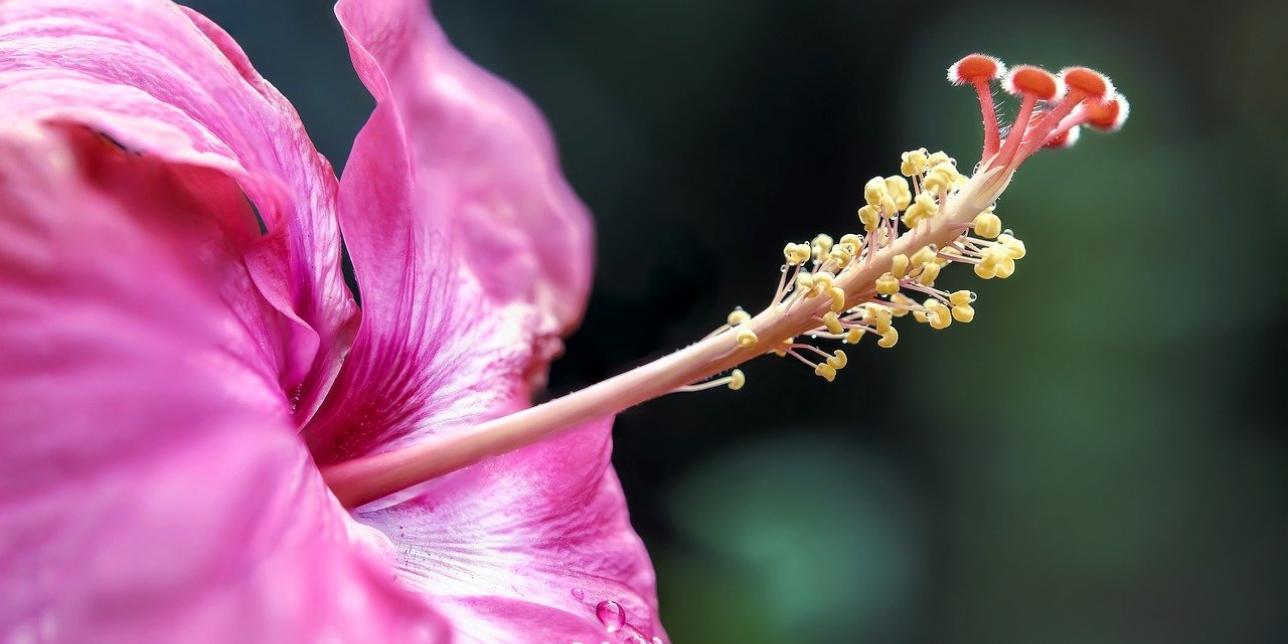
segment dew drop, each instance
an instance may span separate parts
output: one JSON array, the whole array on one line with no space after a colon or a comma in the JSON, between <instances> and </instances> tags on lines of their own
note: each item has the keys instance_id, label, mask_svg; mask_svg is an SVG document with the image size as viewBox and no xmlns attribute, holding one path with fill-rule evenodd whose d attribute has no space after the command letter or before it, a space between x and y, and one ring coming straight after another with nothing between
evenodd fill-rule
<instances>
[{"instance_id":1,"label":"dew drop","mask_svg":"<svg viewBox=\"0 0 1288 644\"><path fill-rule=\"evenodd\" d=\"M625 616L624 611L618 603L610 600L601 602L596 606L596 615L609 633L615 632L621 628L625 623Z\"/></svg>"},{"instance_id":2,"label":"dew drop","mask_svg":"<svg viewBox=\"0 0 1288 644\"><path fill-rule=\"evenodd\" d=\"M571 596L578 600L583 600L585 596L584 590L580 588L573 588L571 591Z\"/></svg>"},{"instance_id":3,"label":"dew drop","mask_svg":"<svg viewBox=\"0 0 1288 644\"><path fill-rule=\"evenodd\" d=\"M664 644L664 641L658 636L654 636L652 640L652 644Z\"/></svg>"}]
</instances>

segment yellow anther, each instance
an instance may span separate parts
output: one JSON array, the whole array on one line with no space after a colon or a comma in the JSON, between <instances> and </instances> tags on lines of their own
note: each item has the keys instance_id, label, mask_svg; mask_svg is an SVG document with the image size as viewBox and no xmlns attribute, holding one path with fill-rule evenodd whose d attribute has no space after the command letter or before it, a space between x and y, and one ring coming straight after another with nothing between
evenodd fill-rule
<instances>
[{"instance_id":1,"label":"yellow anther","mask_svg":"<svg viewBox=\"0 0 1288 644\"><path fill-rule=\"evenodd\" d=\"M814 282L814 275L805 271L801 271L796 277L796 287L800 290L807 291L813 288Z\"/></svg>"},{"instance_id":2,"label":"yellow anther","mask_svg":"<svg viewBox=\"0 0 1288 644\"><path fill-rule=\"evenodd\" d=\"M821 262L826 260L829 253L833 245L833 241L831 237L825 234L818 234L812 241L812 255L814 259Z\"/></svg>"},{"instance_id":3,"label":"yellow anther","mask_svg":"<svg viewBox=\"0 0 1288 644\"><path fill-rule=\"evenodd\" d=\"M919 310L914 310L913 315L916 322L924 324L928 322L927 314L925 310L917 309Z\"/></svg>"},{"instance_id":4,"label":"yellow anther","mask_svg":"<svg viewBox=\"0 0 1288 644\"><path fill-rule=\"evenodd\" d=\"M912 198L912 194L907 180L901 176L890 176L885 178L885 183L887 191L898 210L903 210L907 208L911 202Z\"/></svg>"},{"instance_id":5,"label":"yellow anther","mask_svg":"<svg viewBox=\"0 0 1288 644\"><path fill-rule=\"evenodd\" d=\"M938 151L931 154L927 157L927 165L931 167L943 164L949 164L954 167L956 166L956 160L943 151Z\"/></svg>"},{"instance_id":6,"label":"yellow anther","mask_svg":"<svg viewBox=\"0 0 1288 644\"><path fill-rule=\"evenodd\" d=\"M840 238L839 243L851 245L853 249L853 252L857 252L858 248L862 246L863 242L862 236L852 233L847 233Z\"/></svg>"},{"instance_id":7,"label":"yellow anther","mask_svg":"<svg viewBox=\"0 0 1288 644\"><path fill-rule=\"evenodd\" d=\"M865 332L862 328L855 327L848 330L844 339L844 342L850 344L857 344L863 336Z\"/></svg>"},{"instance_id":8,"label":"yellow anther","mask_svg":"<svg viewBox=\"0 0 1288 644\"><path fill-rule=\"evenodd\" d=\"M973 320L975 313L973 307L968 304L956 305L951 308L952 318L961 323L969 323Z\"/></svg>"},{"instance_id":9,"label":"yellow anther","mask_svg":"<svg viewBox=\"0 0 1288 644\"><path fill-rule=\"evenodd\" d=\"M879 207L884 217L893 218L898 215L899 209L894 199L890 195L886 195L882 200Z\"/></svg>"},{"instance_id":10,"label":"yellow anther","mask_svg":"<svg viewBox=\"0 0 1288 644\"><path fill-rule=\"evenodd\" d=\"M813 294L828 292L834 285L834 275L826 271L819 271L813 275Z\"/></svg>"},{"instance_id":11,"label":"yellow anther","mask_svg":"<svg viewBox=\"0 0 1288 644\"><path fill-rule=\"evenodd\" d=\"M866 232L871 232L877 229L880 219L880 214L876 207L871 205L867 205L858 209L857 215Z\"/></svg>"},{"instance_id":12,"label":"yellow anther","mask_svg":"<svg viewBox=\"0 0 1288 644\"><path fill-rule=\"evenodd\" d=\"M731 312L727 317L727 324L732 327L748 322L752 318L745 310L738 308Z\"/></svg>"},{"instance_id":13,"label":"yellow anther","mask_svg":"<svg viewBox=\"0 0 1288 644\"><path fill-rule=\"evenodd\" d=\"M1001 233L1002 225L1000 218L990 210L985 210L977 215L974 219L973 224L973 229L976 234L983 238L990 239L996 238Z\"/></svg>"},{"instance_id":14,"label":"yellow anther","mask_svg":"<svg viewBox=\"0 0 1288 644\"><path fill-rule=\"evenodd\" d=\"M903 218L904 223L910 227L914 227L919 223L924 220L934 216L938 211L938 203L927 193L923 193L918 195L907 209Z\"/></svg>"},{"instance_id":15,"label":"yellow anther","mask_svg":"<svg viewBox=\"0 0 1288 644\"><path fill-rule=\"evenodd\" d=\"M788 265L795 266L803 264L810 259L812 251L810 245L798 243L788 243L784 249L784 256Z\"/></svg>"},{"instance_id":16,"label":"yellow anther","mask_svg":"<svg viewBox=\"0 0 1288 644\"><path fill-rule=\"evenodd\" d=\"M824 363L820 363L815 366L814 374L832 383L836 377L836 368Z\"/></svg>"},{"instance_id":17,"label":"yellow anther","mask_svg":"<svg viewBox=\"0 0 1288 644\"><path fill-rule=\"evenodd\" d=\"M829 291L831 299L830 312L834 312L838 313L846 309L846 293L841 287L833 286Z\"/></svg>"},{"instance_id":18,"label":"yellow anther","mask_svg":"<svg viewBox=\"0 0 1288 644\"><path fill-rule=\"evenodd\" d=\"M837 370L843 369L848 364L848 358L843 350L838 349L833 352L833 356L827 359L827 364Z\"/></svg>"},{"instance_id":19,"label":"yellow anther","mask_svg":"<svg viewBox=\"0 0 1288 644\"><path fill-rule=\"evenodd\" d=\"M951 293L949 298L950 302L953 306L969 306L975 299L975 294L968 290L959 290Z\"/></svg>"},{"instance_id":20,"label":"yellow anther","mask_svg":"<svg viewBox=\"0 0 1288 644\"><path fill-rule=\"evenodd\" d=\"M917 277L917 281L924 286L933 286L934 282L937 278L941 270L941 266L934 262L929 262L922 267L921 272Z\"/></svg>"},{"instance_id":21,"label":"yellow anther","mask_svg":"<svg viewBox=\"0 0 1288 644\"><path fill-rule=\"evenodd\" d=\"M739 369L734 369L729 376L728 388L731 390L736 391L740 390L746 384L746 378L743 372Z\"/></svg>"},{"instance_id":22,"label":"yellow anther","mask_svg":"<svg viewBox=\"0 0 1288 644\"><path fill-rule=\"evenodd\" d=\"M922 174L926 170L928 162L927 151L925 148L903 152L901 158L901 174L907 177Z\"/></svg>"},{"instance_id":23,"label":"yellow anther","mask_svg":"<svg viewBox=\"0 0 1288 644\"><path fill-rule=\"evenodd\" d=\"M994 277L1005 279L1014 273L1015 267L1015 261L1011 256L1011 250L1001 244L996 244L983 250L980 263L976 265L976 274L987 279Z\"/></svg>"},{"instance_id":24,"label":"yellow anther","mask_svg":"<svg viewBox=\"0 0 1288 644\"><path fill-rule=\"evenodd\" d=\"M901 279L906 275L910 262L909 257L905 254L898 254L893 258L890 273L892 275L897 279Z\"/></svg>"},{"instance_id":25,"label":"yellow anther","mask_svg":"<svg viewBox=\"0 0 1288 644\"><path fill-rule=\"evenodd\" d=\"M738 346L745 348L750 347L756 344L758 340L757 334L752 330L748 328L742 328L737 331L735 338Z\"/></svg>"},{"instance_id":26,"label":"yellow anther","mask_svg":"<svg viewBox=\"0 0 1288 644\"><path fill-rule=\"evenodd\" d=\"M878 346L885 348L892 348L897 344L899 336L896 328L890 327L881 332L881 336L877 342Z\"/></svg>"},{"instance_id":27,"label":"yellow anther","mask_svg":"<svg viewBox=\"0 0 1288 644\"><path fill-rule=\"evenodd\" d=\"M923 183L924 189L930 192L938 192L942 189L947 190L952 188L959 183L960 172L959 174L954 165L944 162L932 166Z\"/></svg>"},{"instance_id":28,"label":"yellow anther","mask_svg":"<svg viewBox=\"0 0 1288 644\"><path fill-rule=\"evenodd\" d=\"M932 245L927 245L922 247L914 253L910 259L911 268L921 267L933 261L936 256L937 252L936 248Z\"/></svg>"},{"instance_id":29,"label":"yellow anther","mask_svg":"<svg viewBox=\"0 0 1288 644\"><path fill-rule=\"evenodd\" d=\"M839 320L837 313L833 311L829 311L822 316L823 323L830 333L837 334L843 333L846 330Z\"/></svg>"},{"instance_id":30,"label":"yellow anther","mask_svg":"<svg viewBox=\"0 0 1288 644\"><path fill-rule=\"evenodd\" d=\"M1016 264L1014 259L1008 257L998 263L995 272L996 277L1000 279L1008 279L1015 271Z\"/></svg>"},{"instance_id":31,"label":"yellow anther","mask_svg":"<svg viewBox=\"0 0 1288 644\"><path fill-rule=\"evenodd\" d=\"M1025 245L1022 241L1010 234L1004 233L997 237L997 241L1003 245L1011 258L1017 260L1023 258L1026 253Z\"/></svg>"},{"instance_id":32,"label":"yellow anther","mask_svg":"<svg viewBox=\"0 0 1288 644\"><path fill-rule=\"evenodd\" d=\"M939 330L946 328L952 324L952 317L949 308L937 299L927 299L924 304L927 310L926 318L932 328Z\"/></svg>"},{"instance_id":33,"label":"yellow anther","mask_svg":"<svg viewBox=\"0 0 1288 644\"><path fill-rule=\"evenodd\" d=\"M876 292L883 295L893 295L899 291L900 287L899 279L895 277L892 273L888 272L879 277L875 282Z\"/></svg>"},{"instance_id":34,"label":"yellow anther","mask_svg":"<svg viewBox=\"0 0 1288 644\"><path fill-rule=\"evenodd\" d=\"M838 243L833 246L829 255L830 259L836 261L842 269L849 264L853 259L857 251L858 248L848 243Z\"/></svg>"},{"instance_id":35,"label":"yellow anther","mask_svg":"<svg viewBox=\"0 0 1288 644\"><path fill-rule=\"evenodd\" d=\"M877 207L881 206L883 201L889 197L884 180L880 177L874 177L867 182L864 187L864 196L866 204L870 206Z\"/></svg>"},{"instance_id":36,"label":"yellow anther","mask_svg":"<svg viewBox=\"0 0 1288 644\"><path fill-rule=\"evenodd\" d=\"M890 308L881 306L869 305L865 317L865 321L875 327L879 333L883 333L887 329L891 327L893 320L893 314Z\"/></svg>"},{"instance_id":37,"label":"yellow anther","mask_svg":"<svg viewBox=\"0 0 1288 644\"><path fill-rule=\"evenodd\" d=\"M832 290L833 281L837 278L832 273L828 273L827 270L819 270L819 272L814 274L814 286L809 293L810 296L821 294Z\"/></svg>"}]
</instances>

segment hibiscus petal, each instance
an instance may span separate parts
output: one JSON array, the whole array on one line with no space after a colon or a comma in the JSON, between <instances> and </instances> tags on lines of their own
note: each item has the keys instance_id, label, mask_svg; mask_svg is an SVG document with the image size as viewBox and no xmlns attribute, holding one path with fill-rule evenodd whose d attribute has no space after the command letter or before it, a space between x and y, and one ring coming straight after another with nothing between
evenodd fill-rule
<instances>
[{"instance_id":1,"label":"hibiscus petal","mask_svg":"<svg viewBox=\"0 0 1288 644\"><path fill-rule=\"evenodd\" d=\"M449 44L421 0L380 0L338 3L337 10L359 76L377 100L377 107L356 141L341 181L340 218L363 299L363 320L355 348L360 357L346 365L348 387L372 394L344 396L363 400L361 413L334 414L308 428L311 444L323 459L340 459L391 446L391 440L415 439L431 415L438 430L527 405L532 382L541 382L547 361L563 348L558 338L579 320L590 284L591 242L589 214L561 175L549 130L534 106L519 92L470 62Z\"/></svg>"},{"instance_id":2,"label":"hibiscus petal","mask_svg":"<svg viewBox=\"0 0 1288 644\"><path fill-rule=\"evenodd\" d=\"M249 287L244 269L221 253L222 234L187 193L187 175L157 169L114 174L115 161L74 156L62 135L27 127L0 133L0 430L0 627L0 641L134 642L437 641L446 638L443 619L395 581L387 539L353 521L328 492L293 427L289 404L277 386L276 362L257 327L277 311L266 306L257 311L233 291ZM81 155L121 153L104 150L78 130Z\"/></svg>"},{"instance_id":3,"label":"hibiscus petal","mask_svg":"<svg viewBox=\"0 0 1288 644\"><path fill-rule=\"evenodd\" d=\"M631 528L624 496L609 462L611 452L610 421L600 421L533 446L492 459L422 486L413 496L363 507L357 518L389 534L399 551L399 566L408 582L431 597L433 605L450 620L458 636L466 641L490 642L620 641L643 644L666 638L658 617L654 573L641 541Z\"/></svg>"},{"instance_id":4,"label":"hibiscus petal","mask_svg":"<svg viewBox=\"0 0 1288 644\"><path fill-rule=\"evenodd\" d=\"M0 3L0 108L9 123L26 119L77 123L107 134L129 148L185 164L215 169L235 179L262 217L269 233L244 251L259 288L273 304L296 321L291 361L283 372L283 389L300 388L301 421L313 412L319 396L331 382L352 333L354 306L340 272L340 240L334 213L336 181L329 164L315 151L290 103L256 73L231 37L203 17L166 0L8 0Z\"/></svg>"},{"instance_id":5,"label":"hibiscus petal","mask_svg":"<svg viewBox=\"0 0 1288 644\"><path fill-rule=\"evenodd\" d=\"M333 462L460 429L530 404L530 376L543 371L560 333L579 317L589 280L590 238L587 212L561 178L548 131L536 110L516 91L472 64L450 46L420 0L341 1L336 7L359 74L378 104L356 142L340 184L340 217L363 297L363 323L332 394L305 432L319 460ZM610 421L605 420L432 481L410 492L362 509L358 517L387 533L398 547L403 574L451 619L455 634L468 641L494 642L638 640L665 636L657 619L653 571L644 548L630 526L625 501L610 464ZM614 605L622 609L622 626L613 621ZM598 617L602 601L608 625Z\"/></svg>"}]
</instances>

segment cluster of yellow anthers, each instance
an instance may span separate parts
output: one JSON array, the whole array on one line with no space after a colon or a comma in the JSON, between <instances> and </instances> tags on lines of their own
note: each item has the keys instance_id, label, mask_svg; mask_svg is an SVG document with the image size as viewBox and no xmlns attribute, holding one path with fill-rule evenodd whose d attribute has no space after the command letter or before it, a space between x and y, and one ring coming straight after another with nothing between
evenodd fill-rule
<instances>
[{"instance_id":1,"label":"cluster of yellow anthers","mask_svg":"<svg viewBox=\"0 0 1288 644\"><path fill-rule=\"evenodd\" d=\"M923 148L902 153L900 175L872 177L864 186L864 204L857 213L863 231L844 234L838 241L822 233L808 243L788 243L784 249L783 275L770 309L786 314L815 302L828 302L803 335L857 344L868 332L877 336L877 346L891 349L899 340L893 319L908 316L937 330L973 321L975 294L968 290L948 291L935 286L943 268L952 263L971 264L976 275L982 279L1009 278L1026 252L1024 243L1004 228L992 205L1019 164L1038 149L1071 147L1084 124L1107 132L1120 128L1128 113L1128 104L1105 76L1084 67L1067 68L1057 75L1033 66L1020 66L1008 72L999 59L972 53L949 68L949 81L976 88L984 120L984 146L974 176L989 174L998 178L989 184L979 208L964 213L959 202L950 222L940 221L942 212L972 178L960 173L956 160L941 151L932 153ZM826 352L793 336L762 349L782 357L791 356L812 368L815 374L831 382L849 361L843 349ZM989 84L999 79L1007 91L1022 98L1019 113L1003 142ZM738 308L717 332L732 331L739 348L749 349L760 342L749 314ZM734 370L730 376L685 388L691 391L725 384L736 390L746 383L742 371ZM855 280L842 280L848 271L889 267L854 293ZM904 252L891 248L904 237L917 241Z\"/></svg>"},{"instance_id":2,"label":"cluster of yellow anthers","mask_svg":"<svg viewBox=\"0 0 1288 644\"><path fill-rule=\"evenodd\" d=\"M828 308L818 319L819 326L806 332L812 338L826 338L856 345L868 332L877 336L877 346L891 349L900 339L894 320L911 314L916 321L943 330L954 322L969 323L974 319L975 294L967 290L946 291L935 286L943 268L953 262L974 264L975 273L984 279L1007 278L1015 272L1015 261L1025 256L1025 245L1008 231L1003 232L1000 218L990 208L976 215L969 228L944 248L926 243L910 254L900 253L890 258L890 267L874 281L868 300L849 306L847 292L835 284L845 271L865 264L900 237L901 228L911 230L935 218L954 190L961 187L968 179L958 171L956 160L941 152L928 153L924 148L903 153L900 175L871 178L864 187L865 204L857 213L863 231L848 233L836 240L822 233L808 243L788 243L784 249L783 276L774 302L785 309L818 297L828 301ZM778 356L791 356L810 366L815 374L831 382L849 360L841 348L829 354L808 343L790 338L770 350ZM742 346L749 346L757 341L753 330L737 327L751 318L739 309L728 320Z\"/></svg>"}]
</instances>

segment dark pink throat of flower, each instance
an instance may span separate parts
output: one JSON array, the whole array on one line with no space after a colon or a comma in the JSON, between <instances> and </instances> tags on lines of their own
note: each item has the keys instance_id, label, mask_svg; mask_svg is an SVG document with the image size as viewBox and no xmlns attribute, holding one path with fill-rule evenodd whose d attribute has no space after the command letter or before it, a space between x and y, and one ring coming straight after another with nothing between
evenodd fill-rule
<instances>
[{"instance_id":1,"label":"dark pink throat of flower","mask_svg":"<svg viewBox=\"0 0 1288 644\"><path fill-rule=\"evenodd\" d=\"M834 238L828 235L785 246L778 284L766 307L753 315L738 307L708 337L658 360L560 398L477 426L470 430L323 468L327 483L346 506L358 506L415 485L663 395L724 387L738 391L748 382L739 365L767 353L803 363L817 376L831 383L850 362L844 349L826 351L815 344L818 339L853 345L873 334L879 348L892 348L899 340L896 320L908 317L937 330L974 321L976 294L966 289L948 290L938 284L950 265L966 264L981 279L1008 279L1027 252L1023 242L1003 226L993 207L1021 164L1042 148L1070 148L1084 126L1107 132L1120 129L1128 114L1128 103L1104 75L1083 67L1069 67L1056 74L1027 64L1008 70L999 59L972 53L950 66L947 77L953 84L972 86L980 102L984 133L981 155L970 176L961 173L953 157L921 148L903 153L898 174L872 177L864 186L865 205L858 209L857 229ZM991 87L997 82L1020 101L1018 115L1008 128L999 123Z\"/></svg>"}]
</instances>

